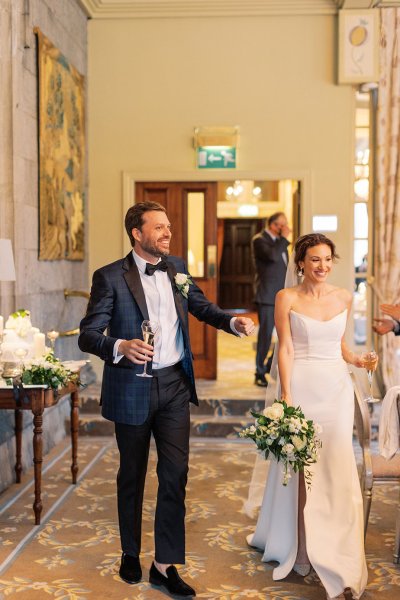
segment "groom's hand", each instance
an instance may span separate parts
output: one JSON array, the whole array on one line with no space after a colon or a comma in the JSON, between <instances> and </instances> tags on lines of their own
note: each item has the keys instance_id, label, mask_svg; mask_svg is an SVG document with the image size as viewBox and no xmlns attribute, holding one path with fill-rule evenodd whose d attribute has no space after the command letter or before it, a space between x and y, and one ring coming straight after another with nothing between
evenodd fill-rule
<instances>
[{"instance_id":1,"label":"groom's hand","mask_svg":"<svg viewBox=\"0 0 400 600\"><path fill-rule=\"evenodd\" d=\"M238 333L239 333L243 334L247 336L251 335L254 331L255 327L255 325L252 319L244 317L236 317L234 322L234 326Z\"/></svg>"},{"instance_id":2,"label":"groom's hand","mask_svg":"<svg viewBox=\"0 0 400 600\"><path fill-rule=\"evenodd\" d=\"M150 345L139 339L133 339L131 340L122 340L119 345L118 349L118 353L123 355L131 361L136 364L143 364L147 361L151 361L154 355L153 346Z\"/></svg>"}]
</instances>

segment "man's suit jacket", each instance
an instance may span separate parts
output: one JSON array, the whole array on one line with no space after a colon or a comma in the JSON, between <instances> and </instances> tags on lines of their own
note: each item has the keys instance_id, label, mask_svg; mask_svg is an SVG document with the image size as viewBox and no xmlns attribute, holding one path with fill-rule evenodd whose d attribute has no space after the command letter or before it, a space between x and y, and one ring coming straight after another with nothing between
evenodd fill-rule
<instances>
[{"instance_id":1,"label":"man's suit jacket","mask_svg":"<svg viewBox=\"0 0 400 600\"><path fill-rule=\"evenodd\" d=\"M105 361L101 394L102 414L105 418L115 422L138 425L146 420L149 407L151 379L137 377L136 373L143 372L143 365L136 365L124 357L114 365L113 356L115 342L119 339L142 339L141 325L143 320L149 319L145 296L138 269L131 252L126 257L99 269L94 273L90 298L86 314L80 325L79 347L83 351L97 355ZM183 368L192 393L191 402L198 404L195 386L188 325L188 311L200 320L229 333L233 333L230 327L232 315L228 315L217 306L208 301L196 284L191 285L187 300L177 289L174 282L174 276L178 273L188 273L184 261L177 257L170 256L167 260L169 277L171 281L178 316L183 334L184 346Z\"/></svg>"},{"instance_id":2,"label":"man's suit jacket","mask_svg":"<svg viewBox=\"0 0 400 600\"><path fill-rule=\"evenodd\" d=\"M288 239L281 237L274 240L265 230L252 237L253 258L255 263L256 273L254 285L254 301L259 304L265 304L274 305L276 293L284 287L288 257L287 248L289 244ZM286 254L286 264L283 258L282 254Z\"/></svg>"}]
</instances>

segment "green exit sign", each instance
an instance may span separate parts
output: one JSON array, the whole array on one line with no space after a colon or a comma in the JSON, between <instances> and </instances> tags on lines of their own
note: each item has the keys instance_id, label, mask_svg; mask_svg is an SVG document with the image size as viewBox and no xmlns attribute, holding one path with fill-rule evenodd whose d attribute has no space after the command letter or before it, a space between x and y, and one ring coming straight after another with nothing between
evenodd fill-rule
<instances>
[{"instance_id":1,"label":"green exit sign","mask_svg":"<svg viewBox=\"0 0 400 600\"><path fill-rule=\"evenodd\" d=\"M232 169L236 168L236 147L200 147L197 150L197 167L201 169Z\"/></svg>"}]
</instances>

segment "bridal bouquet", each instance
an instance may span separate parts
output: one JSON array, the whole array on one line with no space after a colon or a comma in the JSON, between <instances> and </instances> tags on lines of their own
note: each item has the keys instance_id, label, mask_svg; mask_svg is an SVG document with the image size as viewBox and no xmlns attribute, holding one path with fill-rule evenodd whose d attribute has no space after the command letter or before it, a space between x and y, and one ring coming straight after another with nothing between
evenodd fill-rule
<instances>
[{"instance_id":1,"label":"bridal bouquet","mask_svg":"<svg viewBox=\"0 0 400 600\"><path fill-rule=\"evenodd\" d=\"M318 452L322 445L316 434L322 431L320 426L311 420L306 419L300 407L288 406L285 401L276 401L264 410L262 414L250 412L256 418L255 424L245 429L240 433L240 437L252 439L261 453L267 460L272 454L278 462L283 462L283 485L287 485L291 476L290 467L295 472L304 471L304 476L308 489L310 489L312 474L307 467L318 460Z\"/></svg>"}]
</instances>

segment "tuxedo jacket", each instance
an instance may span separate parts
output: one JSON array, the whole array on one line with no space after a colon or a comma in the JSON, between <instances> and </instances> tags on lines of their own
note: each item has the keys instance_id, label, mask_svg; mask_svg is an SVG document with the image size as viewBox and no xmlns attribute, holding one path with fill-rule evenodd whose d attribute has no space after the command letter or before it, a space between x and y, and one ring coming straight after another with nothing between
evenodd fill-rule
<instances>
[{"instance_id":1,"label":"tuxedo jacket","mask_svg":"<svg viewBox=\"0 0 400 600\"><path fill-rule=\"evenodd\" d=\"M131 252L124 258L95 271L87 311L80 325L79 347L82 351L94 354L104 360L104 367L101 394L102 415L107 419L115 422L136 425L143 423L147 418L149 407L151 379L137 377L136 373L143 372L143 365L136 365L124 356L117 364L112 361L115 342L119 339L142 339L141 323L149 318L145 295L137 266ZM167 272L172 286L176 309L183 335L184 347L183 370L191 391L191 402L198 404L195 386L188 323L188 313L193 314L196 318L228 333L233 333L230 327L230 321L232 317L208 300L196 284L190 285L187 300L175 286L174 277L177 273L188 273L184 261L177 257L170 256L167 260L168 268Z\"/></svg>"},{"instance_id":2,"label":"tuxedo jacket","mask_svg":"<svg viewBox=\"0 0 400 600\"><path fill-rule=\"evenodd\" d=\"M255 265L256 272L254 284L254 301L259 304L265 304L274 305L276 293L284 287L288 258L287 248L289 244L288 239L281 237L273 240L269 234L264 230L253 237L252 242L253 258ZM286 264L283 258L282 254L286 254Z\"/></svg>"}]
</instances>

